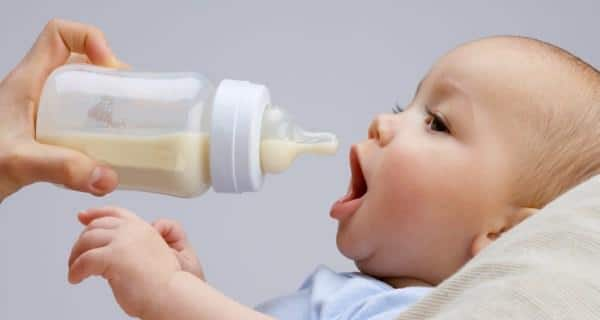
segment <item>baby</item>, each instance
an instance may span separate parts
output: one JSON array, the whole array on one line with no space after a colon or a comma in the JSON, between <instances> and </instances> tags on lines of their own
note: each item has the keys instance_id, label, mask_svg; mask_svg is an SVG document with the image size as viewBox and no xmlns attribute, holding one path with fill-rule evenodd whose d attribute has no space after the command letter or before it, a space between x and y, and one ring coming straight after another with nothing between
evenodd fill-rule
<instances>
[{"instance_id":1,"label":"baby","mask_svg":"<svg viewBox=\"0 0 600 320\"><path fill-rule=\"evenodd\" d=\"M378 115L370 125L367 140L354 145L350 152L351 182L348 194L332 205L331 216L339 221L337 244L340 251L355 262L361 273L337 274L324 267L318 268L297 293L270 301L252 310L224 296L204 281L201 268L180 226L171 221L162 220L150 225L126 210L117 208L93 209L80 213L79 218L85 229L75 244L69 262L69 280L76 284L93 274L107 279L118 302L127 314L147 320L160 319L391 319L453 274L493 241L567 190L600 171L600 72L564 50L536 40L517 37L493 37L462 45L440 59L419 85L414 99L406 108L396 107L393 113Z\"/></svg>"}]
</instances>

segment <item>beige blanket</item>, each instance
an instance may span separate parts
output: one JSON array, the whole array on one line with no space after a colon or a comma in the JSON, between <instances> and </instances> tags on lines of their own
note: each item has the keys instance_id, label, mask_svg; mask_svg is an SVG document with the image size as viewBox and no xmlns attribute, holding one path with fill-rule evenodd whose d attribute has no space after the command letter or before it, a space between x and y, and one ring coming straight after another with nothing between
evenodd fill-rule
<instances>
[{"instance_id":1,"label":"beige blanket","mask_svg":"<svg viewBox=\"0 0 600 320\"><path fill-rule=\"evenodd\" d=\"M600 176L596 176L565 194L550 204L537 214L514 228L488 247L453 276L438 286L430 295L404 312L398 319L539 319L600 319Z\"/></svg>"}]
</instances>

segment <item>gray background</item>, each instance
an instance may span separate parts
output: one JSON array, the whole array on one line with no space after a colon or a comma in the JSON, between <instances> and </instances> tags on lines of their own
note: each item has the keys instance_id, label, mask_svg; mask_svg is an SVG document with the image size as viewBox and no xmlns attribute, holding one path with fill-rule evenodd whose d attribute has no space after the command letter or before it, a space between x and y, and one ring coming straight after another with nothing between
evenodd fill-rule
<instances>
[{"instance_id":1,"label":"gray background","mask_svg":"<svg viewBox=\"0 0 600 320\"><path fill-rule=\"evenodd\" d=\"M68 252L81 229L76 220L76 211L90 207L114 203L131 209L150 221L159 217L175 218L183 223L200 257L210 282L228 295L248 305L293 290L316 265L325 264L337 270L353 270L353 265L339 254L335 246L336 224L327 216L331 203L345 192L348 181L347 151L350 144L365 137L368 123L376 113L389 111L396 101L409 102L417 82L439 56L460 43L487 35L516 34L538 37L570 50L596 65L600 62L600 45L597 20L599 5L594 2L503 1L455 1L451 2L413 1L139 1L2 1L0 8L0 75L6 74L24 55L48 19L58 17L90 23L103 29L116 53L138 71L201 71L216 81L226 77L268 84L275 102L288 108L300 122L311 128L328 129L338 134L342 142L340 154L331 158L302 157L286 174L269 177L260 193L239 195L223 195L210 192L200 198L188 200L142 193L121 191L100 199L42 184L32 186L7 199L0 209L0 319L122 319L127 317L119 310L105 282L95 278L75 287L66 282Z\"/></svg>"}]
</instances>

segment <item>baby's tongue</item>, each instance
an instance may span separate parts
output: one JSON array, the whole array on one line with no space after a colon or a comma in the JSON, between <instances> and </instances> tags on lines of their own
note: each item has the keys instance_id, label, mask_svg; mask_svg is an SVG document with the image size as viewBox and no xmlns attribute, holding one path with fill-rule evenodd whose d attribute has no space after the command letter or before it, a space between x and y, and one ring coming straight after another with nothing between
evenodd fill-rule
<instances>
[{"instance_id":1,"label":"baby's tongue","mask_svg":"<svg viewBox=\"0 0 600 320\"><path fill-rule=\"evenodd\" d=\"M353 194L353 191L352 180L349 184L348 189L345 195L344 195L337 200L336 203L342 203L346 202L352 198Z\"/></svg>"},{"instance_id":2,"label":"baby's tongue","mask_svg":"<svg viewBox=\"0 0 600 320\"><path fill-rule=\"evenodd\" d=\"M330 216L335 219L340 221L355 213L362 203L362 197L356 198L354 190L351 183L349 188L347 194L343 196L333 204L330 212Z\"/></svg>"}]
</instances>

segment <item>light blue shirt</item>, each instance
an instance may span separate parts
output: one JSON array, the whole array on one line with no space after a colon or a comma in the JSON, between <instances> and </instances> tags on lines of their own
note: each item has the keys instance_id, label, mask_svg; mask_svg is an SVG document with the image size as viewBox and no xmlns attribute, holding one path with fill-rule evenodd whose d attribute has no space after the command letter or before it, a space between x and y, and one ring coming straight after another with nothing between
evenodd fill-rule
<instances>
[{"instance_id":1,"label":"light blue shirt","mask_svg":"<svg viewBox=\"0 0 600 320\"><path fill-rule=\"evenodd\" d=\"M387 284L374 278L358 273L336 273L324 266L320 266L304 283L298 291L290 295L273 299L256 307L256 310L272 316L281 320L319 320L323 319L348 320L373 320L394 319L403 311L429 293L434 288L428 287L407 287L399 289L395 289Z\"/></svg>"}]
</instances>

